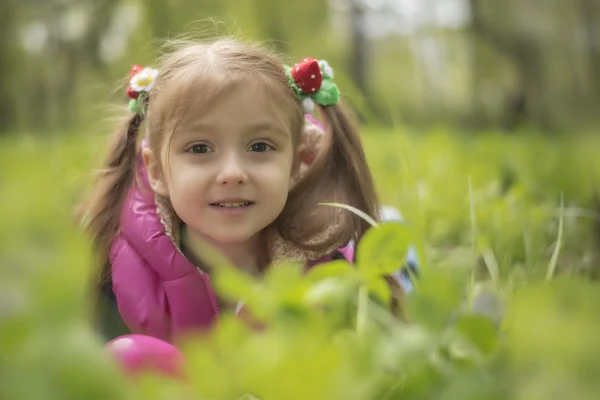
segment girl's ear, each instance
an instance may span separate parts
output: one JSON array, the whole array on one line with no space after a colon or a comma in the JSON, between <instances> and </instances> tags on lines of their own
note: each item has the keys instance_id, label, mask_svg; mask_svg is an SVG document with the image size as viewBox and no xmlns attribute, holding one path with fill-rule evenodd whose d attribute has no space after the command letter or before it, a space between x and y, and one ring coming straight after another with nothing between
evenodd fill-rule
<instances>
[{"instance_id":1,"label":"girl's ear","mask_svg":"<svg viewBox=\"0 0 600 400\"><path fill-rule=\"evenodd\" d=\"M305 117L305 122L300 143L297 150L295 166L296 166L292 172L292 179L293 183L292 187L303 177L308 169L314 164L317 159L325 154L331 143L331 131L327 127L308 113Z\"/></svg>"},{"instance_id":2,"label":"girl's ear","mask_svg":"<svg viewBox=\"0 0 600 400\"><path fill-rule=\"evenodd\" d=\"M168 197L168 186L161 168L156 155L150 148L144 147L142 151L142 156L147 172L151 188L152 188L154 192L162 196Z\"/></svg>"}]
</instances>

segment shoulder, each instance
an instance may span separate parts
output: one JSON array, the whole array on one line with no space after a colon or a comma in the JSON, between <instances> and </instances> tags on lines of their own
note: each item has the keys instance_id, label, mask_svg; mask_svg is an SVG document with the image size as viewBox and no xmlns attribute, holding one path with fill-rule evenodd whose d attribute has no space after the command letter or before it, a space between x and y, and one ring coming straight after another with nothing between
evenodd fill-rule
<instances>
[{"instance_id":1,"label":"shoulder","mask_svg":"<svg viewBox=\"0 0 600 400\"><path fill-rule=\"evenodd\" d=\"M132 283L130 284L140 283L140 275L145 275L156 274L151 267L129 242L120 234L113 242L109 260L111 267L113 281L117 284L126 283L124 284Z\"/></svg>"},{"instance_id":2,"label":"shoulder","mask_svg":"<svg viewBox=\"0 0 600 400\"><path fill-rule=\"evenodd\" d=\"M143 163L139 161L138 168L139 182L130 189L122 206L120 221L120 234L113 242L111 250L111 264L122 262L129 263L131 259L138 263L145 263L146 267L154 270L161 280L168 281L177 279L195 273L196 269L178 249L172 237L167 231L165 222L158 211L158 203L148 183L146 172Z\"/></svg>"},{"instance_id":3,"label":"shoulder","mask_svg":"<svg viewBox=\"0 0 600 400\"><path fill-rule=\"evenodd\" d=\"M122 236L115 241L111 258L112 266L112 289L119 312L123 320L132 332L146 334L169 341L173 336L190 330L203 329L212 325L218 313L215 294L208 275L197 271L189 264L192 273L173 279L164 279L173 275L165 274L164 269L174 266L179 261L159 260L169 263L161 268L155 268L156 260L147 260ZM189 262L181 255L185 262Z\"/></svg>"},{"instance_id":4,"label":"shoulder","mask_svg":"<svg viewBox=\"0 0 600 400\"><path fill-rule=\"evenodd\" d=\"M159 276L137 252L123 236L119 236L113 243L110 259L111 267L111 280L105 286L105 297L112 298L122 319L133 333L147 333L165 339L169 337L170 327L168 323L168 310L164 308L165 302L161 299L165 296Z\"/></svg>"}]
</instances>

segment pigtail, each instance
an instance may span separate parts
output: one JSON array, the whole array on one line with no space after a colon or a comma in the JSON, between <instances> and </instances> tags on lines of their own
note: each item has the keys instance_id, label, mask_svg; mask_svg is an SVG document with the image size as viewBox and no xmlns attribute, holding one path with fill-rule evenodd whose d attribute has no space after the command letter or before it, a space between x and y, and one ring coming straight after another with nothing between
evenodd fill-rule
<instances>
[{"instance_id":1,"label":"pigtail","mask_svg":"<svg viewBox=\"0 0 600 400\"><path fill-rule=\"evenodd\" d=\"M331 183L336 189L344 203L352 206L366 213L378 221L379 204L374 182L367 161L356 125L349 112L341 102L331 106L324 107L324 114L326 123L331 131L332 141L328 163L332 179ZM349 228L354 233L353 238L357 243L371 226L367 221L355 215L344 212L348 217L350 224Z\"/></svg>"},{"instance_id":2,"label":"pigtail","mask_svg":"<svg viewBox=\"0 0 600 400\"><path fill-rule=\"evenodd\" d=\"M333 79L333 70L325 60L317 60L313 58L306 58L298 63L284 68L288 82L304 109L308 111L316 105L321 108L327 130L331 133L319 151L319 155L306 173L291 191L285 207L276 224L282 237L306 249L322 253L331 251L341 244L345 244L352 240L358 242L370 227L369 223L356 215L340 208L334 208L318 205L326 202L341 203L358 209L378 220L378 203L374 185L358 133L348 111L340 103L340 92Z\"/></svg>"},{"instance_id":3,"label":"pigtail","mask_svg":"<svg viewBox=\"0 0 600 400\"><path fill-rule=\"evenodd\" d=\"M88 200L80 210L83 224L87 232L91 236L96 258L101 260L99 280L103 281L109 277L109 255L111 243L119 231L119 224L121 208L128 190L133 184L135 176L135 169L137 141L139 129L143 119L141 115L135 113L127 118L121 127L112 136L109 142L107 155L103 167L99 170L96 183Z\"/></svg>"},{"instance_id":4,"label":"pigtail","mask_svg":"<svg viewBox=\"0 0 600 400\"><path fill-rule=\"evenodd\" d=\"M346 109L340 103L322 108L327 127L331 134L330 142L304 176L290 192L286 206L275 224L282 237L306 249L318 252L328 252L352 240L358 242L370 226L365 220L345 210L317 205L328 202L342 203L357 208L378 220L379 207L375 188L358 133Z\"/></svg>"},{"instance_id":5,"label":"pigtail","mask_svg":"<svg viewBox=\"0 0 600 400\"><path fill-rule=\"evenodd\" d=\"M344 107L338 103L323 110L331 129L333 138L330 163L335 171L343 180L338 182L339 190L348 195L350 204L372 216L375 220L379 220L379 205L375 187L358 134L353 123ZM386 281L390 289L391 296L390 307L391 313L400 319L404 318L403 301L404 294L402 289L395 278L391 276L386 276ZM370 226L367 222L360 218L354 217L352 227L356 231L355 238L357 243Z\"/></svg>"}]
</instances>

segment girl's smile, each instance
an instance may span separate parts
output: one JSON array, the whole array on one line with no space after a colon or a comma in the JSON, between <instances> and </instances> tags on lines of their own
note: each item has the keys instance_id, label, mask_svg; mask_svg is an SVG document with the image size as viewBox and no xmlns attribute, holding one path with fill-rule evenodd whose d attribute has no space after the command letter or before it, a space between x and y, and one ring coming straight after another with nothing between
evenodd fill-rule
<instances>
[{"instance_id":1,"label":"girl's smile","mask_svg":"<svg viewBox=\"0 0 600 400\"><path fill-rule=\"evenodd\" d=\"M210 203L210 206L216 211L224 215L233 216L240 216L246 214L251 211L252 206L256 203L251 201L242 199L232 200L225 199L214 203Z\"/></svg>"}]
</instances>

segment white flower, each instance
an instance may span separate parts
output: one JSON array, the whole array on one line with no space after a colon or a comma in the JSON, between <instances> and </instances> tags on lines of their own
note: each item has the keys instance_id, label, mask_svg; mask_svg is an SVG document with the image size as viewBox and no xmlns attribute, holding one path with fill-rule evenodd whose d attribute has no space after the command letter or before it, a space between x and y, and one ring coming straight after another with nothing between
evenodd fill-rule
<instances>
[{"instance_id":1,"label":"white flower","mask_svg":"<svg viewBox=\"0 0 600 400\"><path fill-rule=\"evenodd\" d=\"M313 112L315 108L314 102L309 98L307 98L302 101L302 105L303 111L307 114L309 114Z\"/></svg>"},{"instance_id":2,"label":"white flower","mask_svg":"<svg viewBox=\"0 0 600 400\"><path fill-rule=\"evenodd\" d=\"M142 71L135 75L130 79L130 85L132 89L136 92L146 92L150 91L159 72L158 70L150 68L144 68Z\"/></svg>"},{"instance_id":3,"label":"white flower","mask_svg":"<svg viewBox=\"0 0 600 400\"><path fill-rule=\"evenodd\" d=\"M320 60L319 63L320 69L322 70L324 77L330 78L333 79L334 75L333 69L332 68L326 60Z\"/></svg>"}]
</instances>

